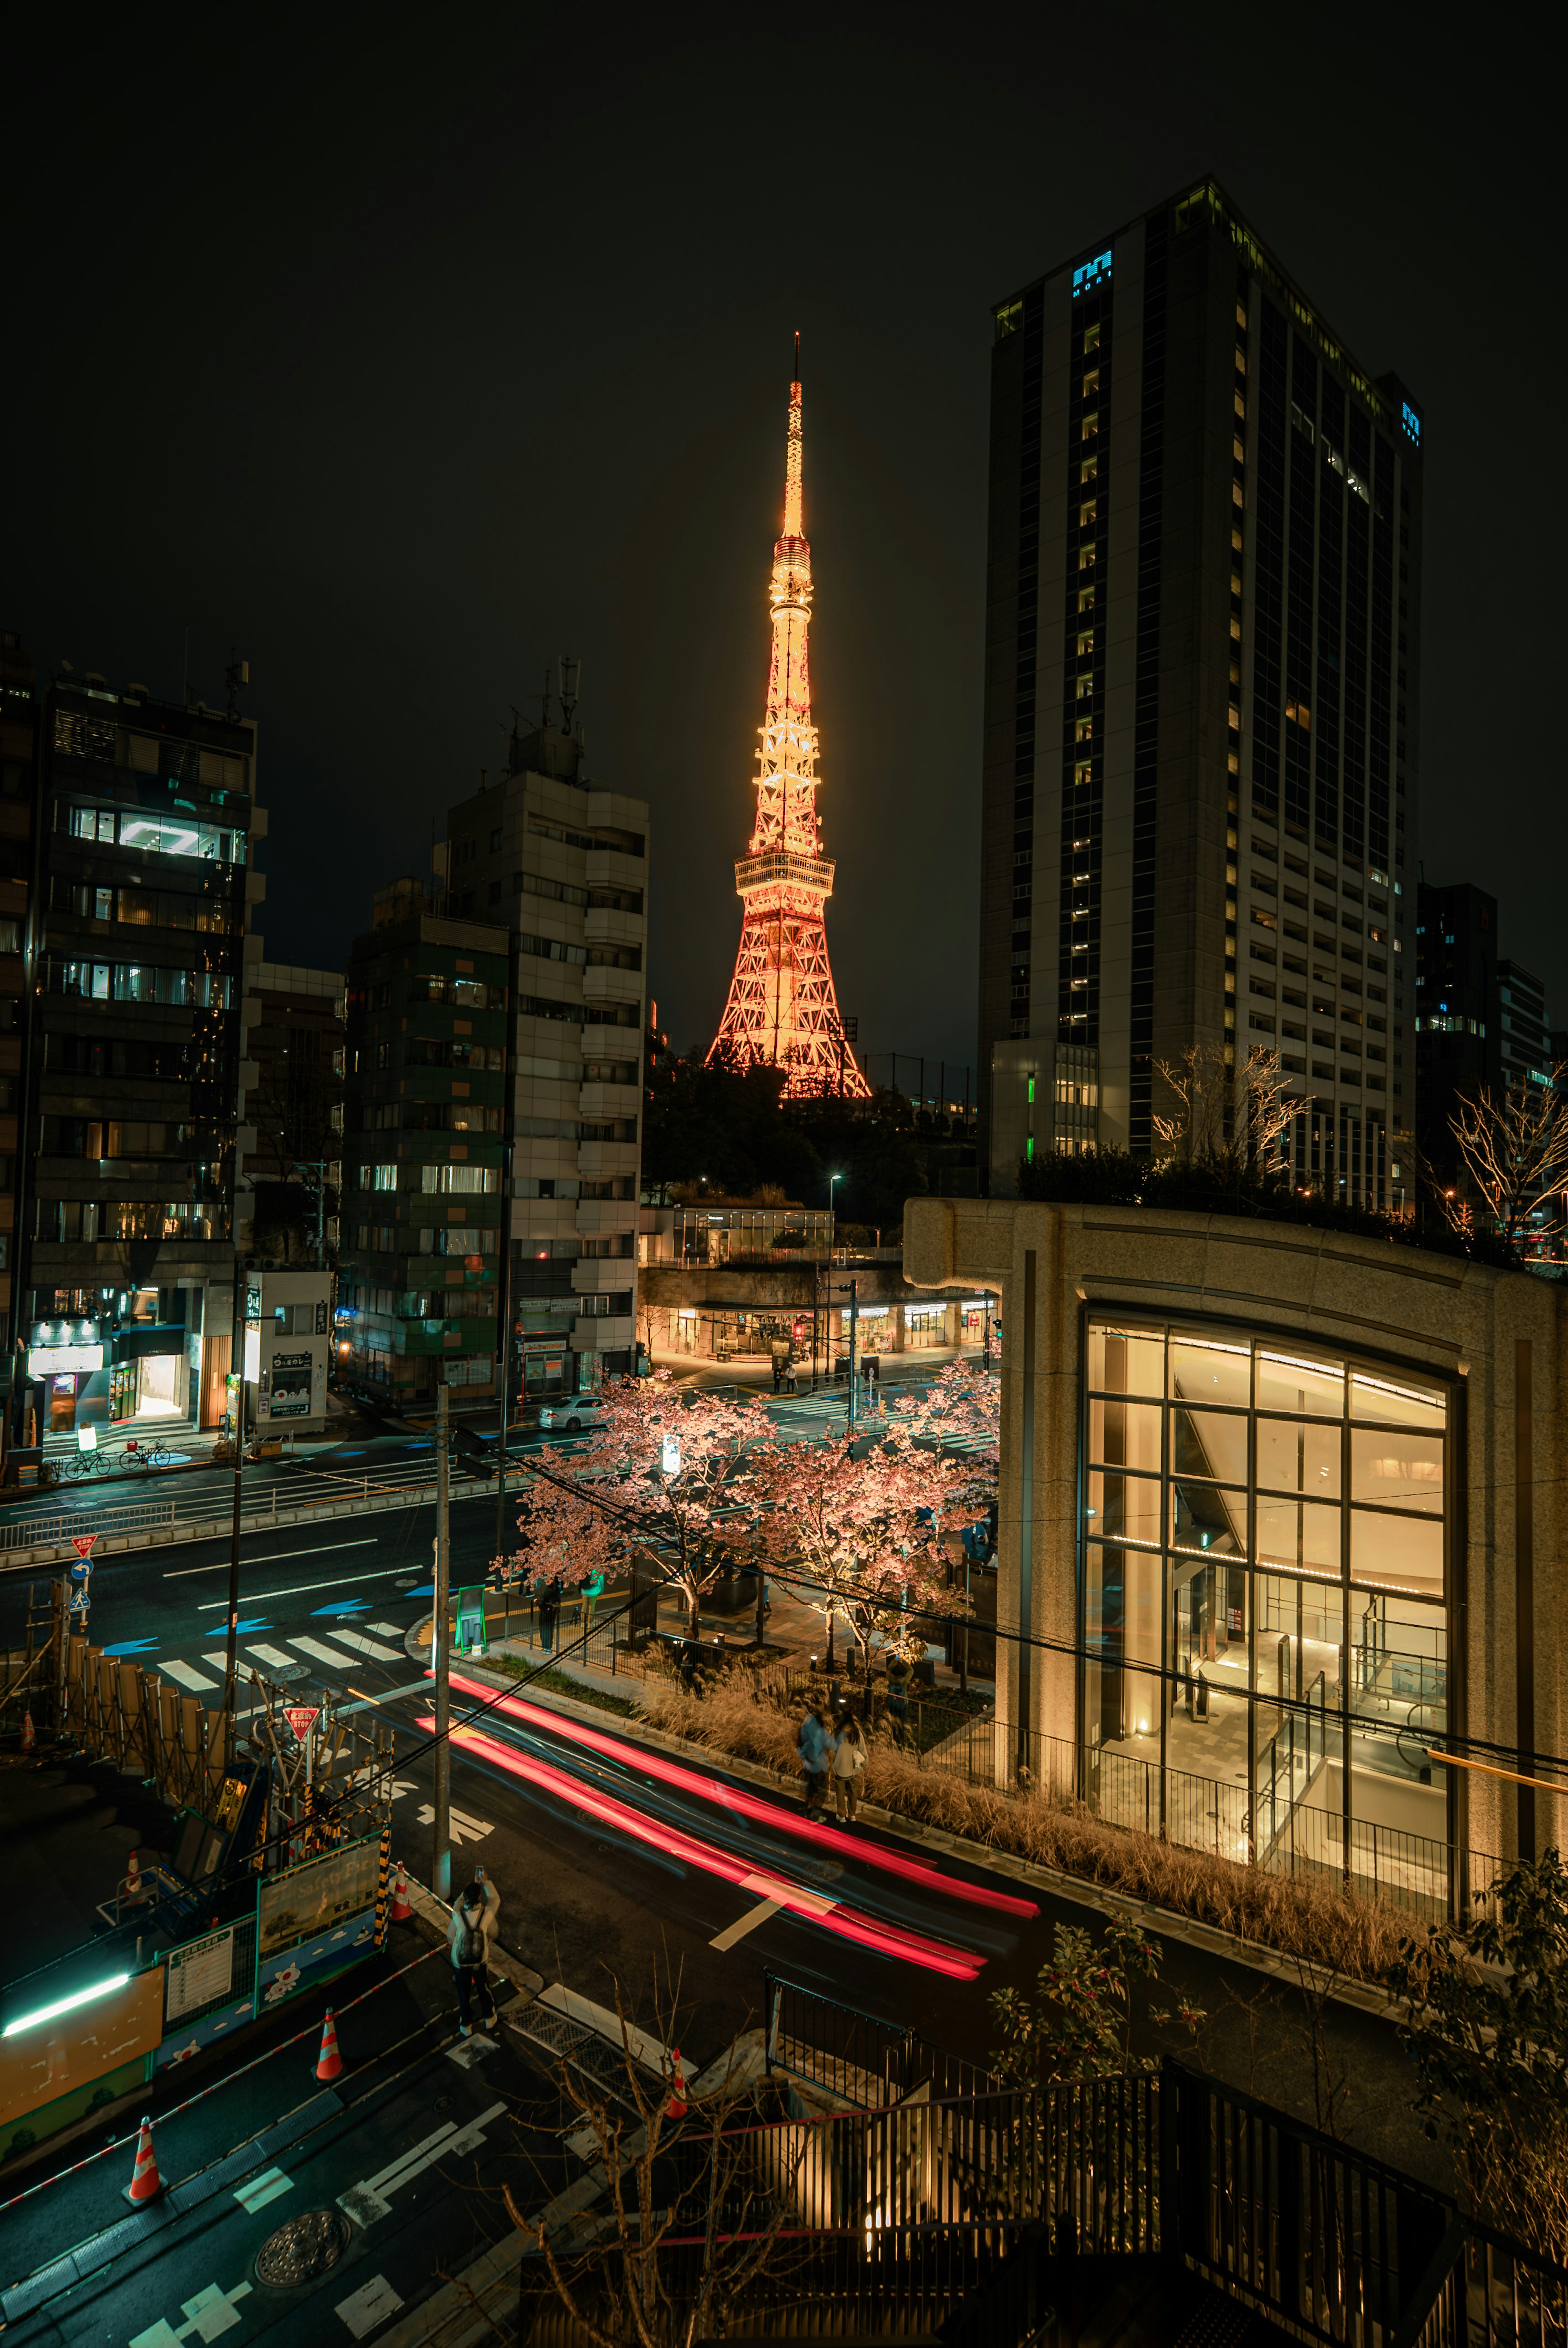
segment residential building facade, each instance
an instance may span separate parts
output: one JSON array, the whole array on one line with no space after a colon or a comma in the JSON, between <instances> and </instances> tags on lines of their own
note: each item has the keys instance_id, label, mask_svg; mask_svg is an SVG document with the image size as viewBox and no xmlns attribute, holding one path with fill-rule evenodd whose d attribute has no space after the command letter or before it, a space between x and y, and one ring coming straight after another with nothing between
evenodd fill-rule
<instances>
[{"instance_id":1,"label":"residential building facade","mask_svg":"<svg viewBox=\"0 0 1568 2348\"><path fill-rule=\"evenodd\" d=\"M1403 973L1412 942L1418 796L1421 527L1420 412L1395 376L1373 381L1211 180L1160 205L998 304L993 357L982 863L980 1081L990 1189L1010 1191L1022 1157L1098 1143L1149 1151L1166 1092L1162 1072L1192 1047L1233 1069L1253 1051L1276 1049L1300 1104L1287 1142L1295 1174L1341 1199L1388 1204L1399 1186L1397 1140L1414 1112L1413 991Z\"/></svg>"},{"instance_id":2,"label":"residential building facade","mask_svg":"<svg viewBox=\"0 0 1568 2348\"><path fill-rule=\"evenodd\" d=\"M508 1212L515 1394L534 1397L595 1389L605 1375L627 1374L634 1367L649 860L647 803L588 779L581 740L565 707L561 724L513 736L506 778L451 808L444 857L449 913L508 925L515 970L508 1086L512 1157Z\"/></svg>"},{"instance_id":3,"label":"residential building facade","mask_svg":"<svg viewBox=\"0 0 1568 2348\"><path fill-rule=\"evenodd\" d=\"M14 633L0 635L0 1342L5 1345L0 1368L0 1422L9 1425L7 1403L16 1363L17 1291L15 1282L22 1168L18 1141L19 1112L26 1095L25 1052L31 980L30 909L36 883L35 850L37 705L34 664Z\"/></svg>"},{"instance_id":4,"label":"residential building facade","mask_svg":"<svg viewBox=\"0 0 1568 2348\"><path fill-rule=\"evenodd\" d=\"M415 896L383 907L399 914L354 940L347 976L345 1098L337 1370L351 1385L394 1406L430 1406L438 1383L466 1389L475 1400L495 1392L499 1319L506 1069L510 988L509 939L504 928L401 907Z\"/></svg>"},{"instance_id":5,"label":"residential building facade","mask_svg":"<svg viewBox=\"0 0 1568 2348\"><path fill-rule=\"evenodd\" d=\"M246 968L261 948L254 925L264 886L253 857L267 823L257 799L255 726L237 715L157 703L138 685L115 690L92 673L58 678L40 697L33 784L36 831L27 942L34 987L23 1008L26 1095L18 1137L24 1172L15 1255L17 1365L11 1423L15 1440L158 1415L212 1426L222 1415L232 1351L235 1250L249 1245L241 1028Z\"/></svg>"}]
</instances>

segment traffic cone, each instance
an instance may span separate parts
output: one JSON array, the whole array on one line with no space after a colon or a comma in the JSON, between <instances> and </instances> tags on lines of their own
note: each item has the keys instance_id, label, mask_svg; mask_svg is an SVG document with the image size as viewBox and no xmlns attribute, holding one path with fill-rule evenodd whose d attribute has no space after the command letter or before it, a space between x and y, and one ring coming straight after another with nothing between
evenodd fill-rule
<instances>
[{"instance_id":1,"label":"traffic cone","mask_svg":"<svg viewBox=\"0 0 1568 2348\"><path fill-rule=\"evenodd\" d=\"M315 2075L320 2081L329 2081L340 2075L344 2068L338 2045L333 2009L327 2009Z\"/></svg>"},{"instance_id":2,"label":"traffic cone","mask_svg":"<svg viewBox=\"0 0 1568 2348\"><path fill-rule=\"evenodd\" d=\"M688 2106L683 2095L683 2076L681 2054L678 2046L673 2048L671 2064L673 2079L672 2091L665 2108L665 2116L671 2120L682 2120L688 2115Z\"/></svg>"},{"instance_id":3,"label":"traffic cone","mask_svg":"<svg viewBox=\"0 0 1568 2348\"><path fill-rule=\"evenodd\" d=\"M124 2197L134 2209L149 2202L161 2194L163 2188L154 2153L150 2118L144 2118L140 2126L139 2138L131 2182L125 2190Z\"/></svg>"},{"instance_id":4,"label":"traffic cone","mask_svg":"<svg viewBox=\"0 0 1568 2348\"><path fill-rule=\"evenodd\" d=\"M128 1904L140 1900L144 1895L144 1889L141 1879L138 1854L133 1850L128 1856L128 1873L123 1885L124 1897Z\"/></svg>"},{"instance_id":5,"label":"traffic cone","mask_svg":"<svg viewBox=\"0 0 1568 2348\"><path fill-rule=\"evenodd\" d=\"M414 1912L409 1900L405 1865L400 1860L393 1891L390 1910L390 1921L394 1925L412 1921Z\"/></svg>"},{"instance_id":6,"label":"traffic cone","mask_svg":"<svg viewBox=\"0 0 1568 2348\"><path fill-rule=\"evenodd\" d=\"M29 1708L25 1713L20 1749L23 1754L28 1754L34 1752L36 1746L36 1736Z\"/></svg>"}]
</instances>

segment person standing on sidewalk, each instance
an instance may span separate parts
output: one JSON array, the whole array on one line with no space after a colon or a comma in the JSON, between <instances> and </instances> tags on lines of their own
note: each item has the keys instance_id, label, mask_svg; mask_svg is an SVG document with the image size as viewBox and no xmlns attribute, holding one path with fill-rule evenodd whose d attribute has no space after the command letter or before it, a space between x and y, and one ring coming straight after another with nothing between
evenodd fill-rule
<instances>
[{"instance_id":1,"label":"person standing on sidewalk","mask_svg":"<svg viewBox=\"0 0 1568 2348\"><path fill-rule=\"evenodd\" d=\"M860 1781L866 1765L867 1754L865 1735L856 1718L849 1713L832 1740L831 1774L837 1818L852 1824L856 1815Z\"/></svg>"},{"instance_id":2,"label":"person standing on sidewalk","mask_svg":"<svg viewBox=\"0 0 1568 2348\"><path fill-rule=\"evenodd\" d=\"M804 1807L807 1818L820 1815L825 1804L831 1746L829 1735L820 1710L814 1704L805 1715L797 1735L797 1752L805 1776Z\"/></svg>"},{"instance_id":3,"label":"person standing on sidewalk","mask_svg":"<svg viewBox=\"0 0 1568 2348\"><path fill-rule=\"evenodd\" d=\"M461 2034L471 2035L475 2009L487 2007L490 2025L498 2019L487 1972L490 1941L498 1918L499 1894L481 1868L453 1906L447 1943L456 1980Z\"/></svg>"}]
</instances>

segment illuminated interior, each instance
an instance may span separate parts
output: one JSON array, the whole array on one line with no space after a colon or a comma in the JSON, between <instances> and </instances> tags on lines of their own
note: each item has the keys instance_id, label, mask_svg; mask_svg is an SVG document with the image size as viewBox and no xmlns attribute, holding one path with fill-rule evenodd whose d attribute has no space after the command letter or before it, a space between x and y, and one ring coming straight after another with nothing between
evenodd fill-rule
<instances>
[{"instance_id":1,"label":"illuminated interior","mask_svg":"<svg viewBox=\"0 0 1568 2348\"><path fill-rule=\"evenodd\" d=\"M1445 1594L1447 1389L1431 1378L1210 1324L1165 1324L1092 1316L1088 1328L1083 1540L1085 1791L1104 1814L1181 1841L1297 1871L1343 1869L1348 1815L1352 1866L1438 1895L1449 1841L1444 1773L1427 1748L1446 1725L1448 1636Z\"/></svg>"}]
</instances>

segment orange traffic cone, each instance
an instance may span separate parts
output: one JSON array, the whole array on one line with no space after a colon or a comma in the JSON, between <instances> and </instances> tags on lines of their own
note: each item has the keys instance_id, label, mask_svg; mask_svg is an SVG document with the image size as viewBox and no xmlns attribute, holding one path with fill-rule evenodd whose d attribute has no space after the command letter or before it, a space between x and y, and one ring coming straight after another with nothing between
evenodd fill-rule
<instances>
[{"instance_id":1,"label":"orange traffic cone","mask_svg":"<svg viewBox=\"0 0 1568 2348\"><path fill-rule=\"evenodd\" d=\"M138 1854L133 1850L128 1857L127 1876L123 1887L125 1900L128 1903L139 1900L144 1895L144 1889L141 1879Z\"/></svg>"},{"instance_id":2,"label":"orange traffic cone","mask_svg":"<svg viewBox=\"0 0 1568 2348\"><path fill-rule=\"evenodd\" d=\"M409 1900L405 1865L400 1860L393 1892L390 1911L390 1921L394 1925L412 1921L414 1912Z\"/></svg>"},{"instance_id":3,"label":"orange traffic cone","mask_svg":"<svg viewBox=\"0 0 1568 2348\"><path fill-rule=\"evenodd\" d=\"M673 2089L665 2108L665 2117L673 2120L680 2120L687 2116L688 2106L682 2093L683 2084L682 2065L679 2047L672 2048L672 2064Z\"/></svg>"},{"instance_id":4,"label":"orange traffic cone","mask_svg":"<svg viewBox=\"0 0 1568 2348\"><path fill-rule=\"evenodd\" d=\"M315 2071L317 2080L329 2081L340 2075L344 2068L338 2045L333 2010L328 2009L325 2016L318 2062Z\"/></svg>"},{"instance_id":5,"label":"orange traffic cone","mask_svg":"<svg viewBox=\"0 0 1568 2348\"><path fill-rule=\"evenodd\" d=\"M150 2118L145 2118L141 2124L132 2179L123 2196L133 2208L138 2208L156 2199L164 2190L158 2168L153 2146Z\"/></svg>"},{"instance_id":6,"label":"orange traffic cone","mask_svg":"<svg viewBox=\"0 0 1568 2348\"><path fill-rule=\"evenodd\" d=\"M36 1736L29 1708L25 1713L20 1748L22 1753L26 1754L34 1752L36 1746Z\"/></svg>"}]
</instances>

